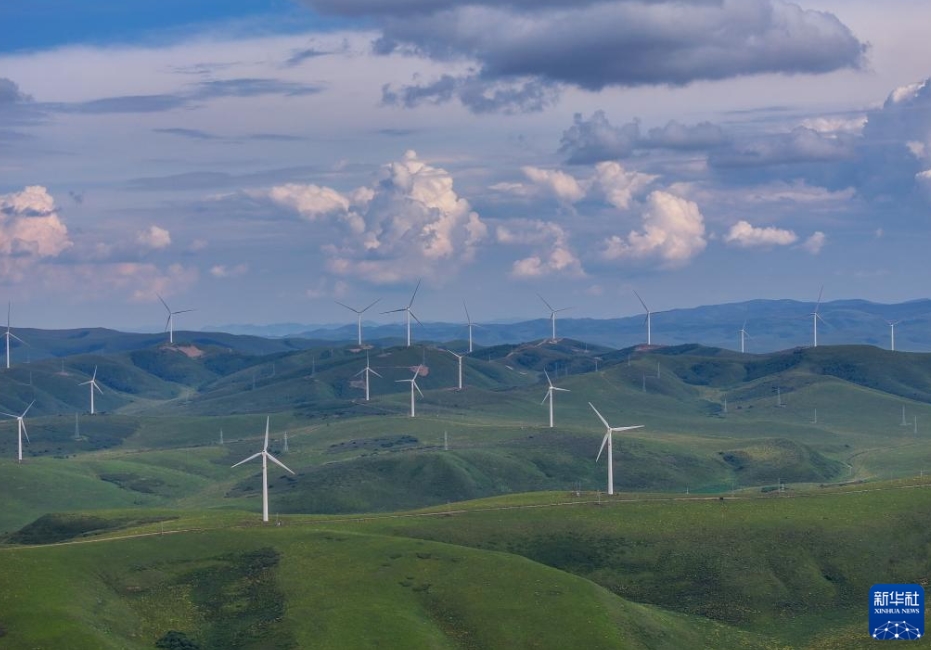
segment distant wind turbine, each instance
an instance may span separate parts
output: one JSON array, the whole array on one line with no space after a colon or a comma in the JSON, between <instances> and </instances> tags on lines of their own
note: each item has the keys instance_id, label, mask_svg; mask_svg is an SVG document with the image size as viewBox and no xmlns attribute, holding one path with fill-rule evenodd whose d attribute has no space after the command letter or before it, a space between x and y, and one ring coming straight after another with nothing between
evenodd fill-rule
<instances>
[{"instance_id":1,"label":"distant wind turbine","mask_svg":"<svg viewBox=\"0 0 931 650\"><path fill-rule=\"evenodd\" d=\"M405 307L393 310L382 312L384 314L402 312L406 312L407 345L407 347L411 347L411 318L415 319L419 324L423 325L412 311L411 308L422 280L419 279L408 305Z\"/></svg>"},{"instance_id":2,"label":"distant wind turbine","mask_svg":"<svg viewBox=\"0 0 931 650\"><path fill-rule=\"evenodd\" d=\"M745 318L743 325L739 331L740 341L740 352L745 354L745 339L752 339L746 329L747 322Z\"/></svg>"},{"instance_id":3,"label":"distant wind turbine","mask_svg":"<svg viewBox=\"0 0 931 650\"><path fill-rule=\"evenodd\" d=\"M170 308L164 300L159 294L156 294L168 313L165 329L169 332L169 343L173 343L173 317L178 314L191 312L195 309L189 309L173 311Z\"/></svg>"},{"instance_id":4,"label":"distant wind turbine","mask_svg":"<svg viewBox=\"0 0 931 650\"><path fill-rule=\"evenodd\" d=\"M423 398L423 394L416 382L416 380L419 375L422 366L418 365L412 378L405 380L396 380L396 383L405 383L410 382L411 386L411 408L410 417L415 418L415 396L414 391L416 390Z\"/></svg>"},{"instance_id":5,"label":"distant wind turbine","mask_svg":"<svg viewBox=\"0 0 931 650\"><path fill-rule=\"evenodd\" d=\"M358 345L362 346L363 341L362 334L362 315L381 300L377 299L366 307L360 310L356 309L338 301L333 301L337 304L354 312L357 314L357 323Z\"/></svg>"},{"instance_id":6,"label":"distant wind turbine","mask_svg":"<svg viewBox=\"0 0 931 650\"><path fill-rule=\"evenodd\" d=\"M464 355L457 354L451 350L446 350L451 354L457 358L458 362L458 390L463 390L463 359Z\"/></svg>"},{"instance_id":7,"label":"distant wind turbine","mask_svg":"<svg viewBox=\"0 0 931 650\"><path fill-rule=\"evenodd\" d=\"M295 473L268 452L269 436L269 424L270 418L267 416L264 444L262 451L256 453L232 466L234 468L255 458L262 457L262 485L263 507L263 522L268 522L268 490L267 467L267 461L270 460L292 474Z\"/></svg>"},{"instance_id":8,"label":"distant wind turbine","mask_svg":"<svg viewBox=\"0 0 931 650\"><path fill-rule=\"evenodd\" d=\"M11 303L8 303L8 311L7 328L4 335L6 339L6 368L10 369L10 339L15 339L21 343L25 343L22 340L11 332L10 318L11 316Z\"/></svg>"},{"instance_id":9,"label":"distant wind turbine","mask_svg":"<svg viewBox=\"0 0 931 650\"><path fill-rule=\"evenodd\" d=\"M22 440L25 435L27 443L29 440L24 421L24 418L35 402L34 399L21 415L16 415L4 412L0 412L0 414L16 419L18 427L18 449L17 462L22 463Z\"/></svg>"},{"instance_id":10,"label":"distant wind turbine","mask_svg":"<svg viewBox=\"0 0 931 650\"><path fill-rule=\"evenodd\" d=\"M557 341L556 332L556 314L563 311L570 309L569 307L557 309L555 309L538 293L537 295L550 311L550 316L552 337L551 339L552 343Z\"/></svg>"},{"instance_id":11,"label":"distant wind turbine","mask_svg":"<svg viewBox=\"0 0 931 650\"><path fill-rule=\"evenodd\" d=\"M644 309L646 314L645 321L647 332L647 346L651 345L651 321L652 313L637 291L635 289L634 292Z\"/></svg>"},{"instance_id":12,"label":"distant wind turbine","mask_svg":"<svg viewBox=\"0 0 931 650\"><path fill-rule=\"evenodd\" d=\"M890 350L895 352L895 326L903 321L901 319L896 321L886 321L890 328Z\"/></svg>"},{"instance_id":13,"label":"distant wind turbine","mask_svg":"<svg viewBox=\"0 0 931 650\"><path fill-rule=\"evenodd\" d=\"M602 415L598 411L591 402L588 403L605 426L606 430L598 455L596 458L596 464L607 445L608 483L607 494L614 495L613 466L612 433L621 432L634 429L642 428L644 425L639 425L623 427L611 427Z\"/></svg>"},{"instance_id":14,"label":"distant wind turbine","mask_svg":"<svg viewBox=\"0 0 931 650\"><path fill-rule=\"evenodd\" d=\"M553 385L549 376L544 368L544 373L548 383L547 393L541 403L541 404L549 400L549 427L554 428L554 407L553 405L554 399L553 391L570 392L569 389L560 388Z\"/></svg>"},{"instance_id":15,"label":"distant wind turbine","mask_svg":"<svg viewBox=\"0 0 931 650\"><path fill-rule=\"evenodd\" d=\"M102 390L101 390L96 382L97 366L95 366L94 372L92 378L85 382L80 383L79 385L90 385L90 413L91 415L95 414L94 390L96 390L102 394Z\"/></svg>"},{"instance_id":16,"label":"distant wind turbine","mask_svg":"<svg viewBox=\"0 0 931 650\"><path fill-rule=\"evenodd\" d=\"M365 400L370 401L370 374L373 374L381 378L382 376L370 367L369 362L369 357L367 352L366 357L366 367L354 375L357 376L364 373L365 387Z\"/></svg>"},{"instance_id":17,"label":"distant wind turbine","mask_svg":"<svg viewBox=\"0 0 931 650\"><path fill-rule=\"evenodd\" d=\"M815 310L810 314L813 318L813 347L818 347L818 321L825 322L821 317L819 313L820 304L823 293L823 285L822 285L816 305Z\"/></svg>"},{"instance_id":18,"label":"distant wind turbine","mask_svg":"<svg viewBox=\"0 0 931 650\"><path fill-rule=\"evenodd\" d=\"M473 351L473 333L472 331L474 327L482 327L472 321L466 305L463 300L463 305L467 318L468 340L469 344L468 351L471 354Z\"/></svg>"}]
</instances>

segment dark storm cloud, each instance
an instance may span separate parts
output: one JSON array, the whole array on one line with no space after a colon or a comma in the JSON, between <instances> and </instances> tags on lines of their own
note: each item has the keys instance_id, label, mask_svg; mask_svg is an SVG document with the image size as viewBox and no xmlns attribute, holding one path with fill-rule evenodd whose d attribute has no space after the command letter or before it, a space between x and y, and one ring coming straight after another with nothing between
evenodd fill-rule
<instances>
[{"instance_id":1,"label":"dark storm cloud","mask_svg":"<svg viewBox=\"0 0 931 650\"><path fill-rule=\"evenodd\" d=\"M569 85L595 91L611 86L684 85L701 80L716 80L763 73L804 74L823 73L862 66L865 47L832 13L805 10L784 0L720 0L712 2L611 0L600 2L490 2L426 2L411 0L394 2L310 0L317 9L371 17L382 31L373 48L379 54L402 52L440 61L475 62L477 72L394 91L387 99L404 106L464 99L457 86L476 87L502 81L548 85ZM539 110L539 102L498 102L511 110ZM472 111L485 103L472 102Z\"/></svg>"},{"instance_id":2,"label":"dark storm cloud","mask_svg":"<svg viewBox=\"0 0 931 650\"><path fill-rule=\"evenodd\" d=\"M556 100L558 92L554 84L533 79L515 82L487 82L473 76L457 77L444 75L433 84L404 86L397 88L387 85L383 86L382 101L384 105L402 106L410 108L426 103L431 104L442 104L455 97L473 113L520 113L539 112Z\"/></svg>"},{"instance_id":3,"label":"dark storm cloud","mask_svg":"<svg viewBox=\"0 0 931 650\"><path fill-rule=\"evenodd\" d=\"M575 114L573 125L562 134L559 153L565 155L568 164L590 164L608 160L617 160L629 157L639 150L650 149L695 150L709 150L722 146L728 139L723 130L715 124L704 122L690 126L672 120L664 126L650 129L646 135L642 135L639 121L630 122L616 127L610 123L604 112L599 109L587 120L580 114Z\"/></svg>"}]
</instances>

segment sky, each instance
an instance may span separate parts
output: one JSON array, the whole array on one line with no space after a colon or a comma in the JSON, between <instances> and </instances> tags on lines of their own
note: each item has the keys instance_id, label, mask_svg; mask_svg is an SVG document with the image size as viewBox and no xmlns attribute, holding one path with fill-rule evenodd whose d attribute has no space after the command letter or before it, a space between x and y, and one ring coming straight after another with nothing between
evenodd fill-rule
<instances>
[{"instance_id":1,"label":"sky","mask_svg":"<svg viewBox=\"0 0 931 650\"><path fill-rule=\"evenodd\" d=\"M653 311L762 298L817 299L859 298L888 303L927 297L931 205L931 4L924 0L677 0L210 0L198 1L36 0L0 4L0 302L11 301L13 327L63 328L93 326L159 331L167 319L159 294L178 315L176 330L234 323L353 323L356 310L380 300L364 317L375 322L394 322L421 280L413 311L423 321L464 321L463 301L475 322L549 317L544 300L568 317L614 318L640 313L636 290Z\"/></svg>"}]
</instances>

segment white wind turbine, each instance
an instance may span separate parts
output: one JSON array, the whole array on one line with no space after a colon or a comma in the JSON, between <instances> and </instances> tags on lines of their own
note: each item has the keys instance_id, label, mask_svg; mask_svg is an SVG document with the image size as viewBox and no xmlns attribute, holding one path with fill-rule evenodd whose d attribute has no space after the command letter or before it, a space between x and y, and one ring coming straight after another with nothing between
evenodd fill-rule
<instances>
[{"instance_id":1,"label":"white wind turbine","mask_svg":"<svg viewBox=\"0 0 931 650\"><path fill-rule=\"evenodd\" d=\"M24 435L28 443L29 440L24 421L24 417L36 401L34 399L21 415L16 415L4 412L0 412L0 414L16 419L18 427L18 449L17 462L22 463L22 440Z\"/></svg>"},{"instance_id":2,"label":"white wind turbine","mask_svg":"<svg viewBox=\"0 0 931 650\"><path fill-rule=\"evenodd\" d=\"M547 392L544 398L541 402L541 404L549 400L549 427L554 428L554 408L553 404L554 400L554 391L570 392L569 389L560 388L553 385L549 376L544 368L544 373L546 377L548 384Z\"/></svg>"},{"instance_id":3,"label":"white wind turbine","mask_svg":"<svg viewBox=\"0 0 931 650\"><path fill-rule=\"evenodd\" d=\"M357 322L358 344L361 347L363 342L362 335L362 315L369 309L381 300L377 299L366 307L360 310L356 309L338 301L333 301L337 304L354 312L357 314Z\"/></svg>"},{"instance_id":4,"label":"white wind turbine","mask_svg":"<svg viewBox=\"0 0 931 650\"><path fill-rule=\"evenodd\" d=\"M411 347L411 317L420 324L423 325L412 311L411 308L418 290L421 283L419 279L408 305L405 307L394 310L390 310L382 313L384 314L402 312L406 312L407 343L407 347Z\"/></svg>"},{"instance_id":5,"label":"white wind turbine","mask_svg":"<svg viewBox=\"0 0 931 650\"><path fill-rule=\"evenodd\" d=\"M188 309L184 310L172 311L167 304L159 294L156 294L168 313L165 329L169 332L169 343L173 343L173 317L178 314L190 312L194 311L194 309Z\"/></svg>"},{"instance_id":6,"label":"white wind turbine","mask_svg":"<svg viewBox=\"0 0 931 650\"><path fill-rule=\"evenodd\" d=\"M25 343L22 340L11 332L10 318L11 310L11 303L8 303L8 311L7 328L4 335L6 339L6 368L8 369L11 367L10 362L10 339L15 339L21 343Z\"/></svg>"},{"instance_id":7,"label":"white wind turbine","mask_svg":"<svg viewBox=\"0 0 931 650\"><path fill-rule=\"evenodd\" d=\"M468 351L471 354L473 351L473 333L472 331L474 327L481 327L472 321L464 300L463 302L464 309L467 317L468 341L469 344Z\"/></svg>"},{"instance_id":8,"label":"white wind turbine","mask_svg":"<svg viewBox=\"0 0 931 650\"><path fill-rule=\"evenodd\" d=\"M645 323L647 330L647 346L651 345L651 321L652 313L638 293L634 289L634 292L638 299L641 303L646 313Z\"/></svg>"},{"instance_id":9,"label":"white wind turbine","mask_svg":"<svg viewBox=\"0 0 931 650\"><path fill-rule=\"evenodd\" d=\"M412 378L405 380L396 380L396 383L403 383L410 382L411 386L411 410L410 417L415 417L415 396L414 391L416 390L423 398L423 394L416 382L416 379L419 375L422 365L418 365Z\"/></svg>"},{"instance_id":10,"label":"white wind turbine","mask_svg":"<svg viewBox=\"0 0 931 650\"><path fill-rule=\"evenodd\" d=\"M94 391L95 389L102 394L102 390L101 390L96 382L97 366L95 365L94 372L91 379L85 382L80 383L79 385L90 385L90 413L91 415L95 414Z\"/></svg>"},{"instance_id":11,"label":"white wind turbine","mask_svg":"<svg viewBox=\"0 0 931 650\"><path fill-rule=\"evenodd\" d=\"M369 401L370 397L369 382L371 373L381 378L382 376L370 367L369 362L369 357L367 352L366 359L366 367L354 375L354 377L364 373L365 383L365 400Z\"/></svg>"},{"instance_id":12,"label":"white wind turbine","mask_svg":"<svg viewBox=\"0 0 931 650\"><path fill-rule=\"evenodd\" d=\"M268 452L269 436L269 417L267 417L264 443L262 451L258 452L247 458L233 465L233 468L258 457L262 457L262 485L263 507L263 522L268 522L268 490L267 467L267 461L270 460L289 472L294 475L294 472Z\"/></svg>"},{"instance_id":13,"label":"white wind turbine","mask_svg":"<svg viewBox=\"0 0 931 650\"><path fill-rule=\"evenodd\" d=\"M537 295L550 311L550 316L552 335L551 342L557 342L556 333L556 314L562 311L565 311L571 308L565 308L555 309L538 293Z\"/></svg>"},{"instance_id":14,"label":"white wind turbine","mask_svg":"<svg viewBox=\"0 0 931 650\"><path fill-rule=\"evenodd\" d=\"M611 427L602 415L598 411L590 401L589 404L599 418L606 427L606 432L604 437L597 457L596 458L596 464L599 459L601 454L607 445L608 483L607 494L614 495L613 464L612 433L621 432L634 429L642 428L644 425L639 425L623 427Z\"/></svg>"},{"instance_id":15,"label":"white wind turbine","mask_svg":"<svg viewBox=\"0 0 931 650\"><path fill-rule=\"evenodd\" d=\"M886 321L890 328L890 350L895 352L895 326L903 321L901 319L896 321Z\"/></svg>"},{"instance_id":16,"label":"white wind turbine","mask_svg":"<svg viewBox=\"0 0 931 650\"><path fill-rule=\"evenodd\" d=\"M753 339L746 330L746 326L747 322L745 318L743 325L739 331L740 341L740 352L743 353L745 352L745 339Z\"/></svg>"},{"instance_id":17,"label":"white wind turbine","mask_svg":"<svg viewBox=\"0 0 931 650\"><path fill-rule=\"evenodd\" d=\"M458 362L458 390L463 390L463 359L464 355L457 354L451 350L446 350L451 354L457 358Z\"/></svg>"},{"instance_id":18,"label":"white wind turbine","mask_svg":"<svg viewBox=\"0 0 931 650\"><path fill-rule=\"evenodd\" d=\"M819 313L820 304L823 293L823 285L822 285L816 305L815 310L810 314L813 318L813 347L818 347L818 330L817 326L820 319L822 323L826 323L821 317Z\"/></svg>"}]
</instances>

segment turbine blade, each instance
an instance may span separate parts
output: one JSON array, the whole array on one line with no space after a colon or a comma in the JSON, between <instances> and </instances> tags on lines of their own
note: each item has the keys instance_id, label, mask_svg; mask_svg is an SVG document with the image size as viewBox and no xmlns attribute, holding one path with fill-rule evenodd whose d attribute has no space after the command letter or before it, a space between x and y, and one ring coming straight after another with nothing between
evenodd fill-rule
<instances>
[{"instance_id":1,"label":"turbine blade","mask_svg":"<svg viewBox=\"0 0 931 650\"><path fill-rule=\"evenodd\" d=\"M363 313L372 307L379 302L380 302L380 298L374 301L366 307L357 313L361 314L362 313Z\"/></svg>"},{"instance_id":2,"label":"turbine blade","mask_svg":"<svg viewBox=\"0 0 931 650\"><path fill-rule=\"evenodd\" d=\"M556 391L567 392L571 392L570 389L567 389L553 386L552 389L552 390Z\"/></svg>"},{"instance_id":3,"label":"turbine blade","mask_svg":"<svg viewBox=\"0 0 931 650\"><path fill-rule=\"evenodd\" d=\"M19 416L12 414L4 412L0 412L0 415L4 415L15 419L19 417Z\"/></svg>"},{"instance_id":4,"label":"turbine blade","mask_svg":"<svg viewBox=\"0 0 931 650\"><path fill-rule=\"evenodd\" d=\"M24 422L21 423L21 424L24 436L25 436L27 442L31 442L29 438L26 426Z\"/></svg>"},{"instance_id":5,"label":"turbine blade","mask_svg":"<svg viewBox=\"0 0 931 650\"><path fill-rule=\"evenodd\" d=\"M370 368L368 368L368 371L372 374L381 378L383 378L383 376L378 373L374 370Z\"/></svg>"},{"instance_id":6,"label":"turbine blade","mask_svg":"<svg viewBox=\"0 0 931 650\"><path fill-rule=\"evenodd\" d=\"M249 457L231 466L231 468L233 468L256 458L262 456L262 452L257 452Z\"/></svg>"},{"instance_id":7,"label":"turbine blade","mask_svg":"<svg viewBox=\"0 0 931 650\"><path fill-rule=\"evenodd\" d=\"M293 471L272 455L266 451L265 456L267 458L278 465L292 474L296 473Z\"/></svg>"},{"instance_id":8,"label":"turbine blade","mask_svg":"<svg viewBox=\"0 0 931 650\"><path fill-rule=\"evenodd\" d=\"M407 308L401 308L382 312L380 313L385 314L394 313L407 311Z\"/></svg>"},{"instance_id":9,"label":"turbine blade","mask_svg":"<svg viewBox=\"0 0 931 650\"><path fill-rule=\"evenodd\" d=\"M92 377L92 380L95 380L96 378L98 367L96 364L95 367Z\"/></svg>"},{"instance_id":10,"label":"turbine blade","mask_svg":"<svg viewBox=\"0 0 931 650\"><path fill-rule=\"evenodd\" d=\"M421 396L421 397L425 397L424 396L421 390L418 385L417 386L416 380L411 380L413 386Z\"/></svg>"},{"instance_id":11,"label":"turbine blade","mask_svg":"<svg viewBox=\"0 0 931 650\"><path fill-rule=\"evenodd\" d=\"M551 390L547 389L545 397L541 400L541 404L542 404L546 403L547 399L550 399L552 394Z\"/></svg>"},{"instance_id":12,"label":"turbine blade","mask_svg":"<svg viewBox=\"0 0 931 650\"><path fill-rule=\"evenodd\" d=\"M819 294L818 299L816 303L815 314L817 314L823 294L823 290L824 286L822 285L819 291Z\"/></svg>"},{"instance_id":13,"label":"turbine blade","mask_svg":"<svg viewBox=\"0 0 931 650\"><path fill-rule=\"evenodd\" d=\"M12 332L8 332L7 335L16 340L24 344L26 343L16 335L11 333Z\"/></svg>"},{"instance_id":14,"label":"turbine blade","mask_svg":"<svg viewBox=\"0 0 931 650\"><path fill-rule=\"evenodd\" d=\"M567 308L563 308L555 310L554 309L554 313L558 313L564 311L572 309L572 307L565 307Z\"/></svg>"},{"instance_id":15,"label":"turbine blade","mask_svg":"<svg viewBox=\"0 0 931 650\"><path fill-rule=\"evenodd\" d=\"M91 380L90 380L83 382L79 383L79 387L80 386L86 385L91 383Z\"/></svg>"},{"instance_id":16,"label":"turbine blade","mask_svg":"<svg viewBox=\"0 0 931 650\"><path fill-rule=\"evenodd\" d=\"M33 400L27 407L24 411L21 417L25 417L25 416L31 408L35 403L35 400Z\"/></svg>"},{"instance_id":17,"label":"turbine blade","mask_svg":"<svg viewBox=\"0 0 931 650\"><path fill-rule=\"evenodd\" d=\"M156 293L157 296L160 301L169 313L171 313L171 311L167 304L160 295L161 294Z\"/></svg>"},{"instance_id":18,"label":"turbine blade","mask_svg":"<svg viewBox=\"0 0 931 650\"><path fill-rule=\"evenodd\" d=\"M422 280L418 280L418 282L413 293L410 301L408 305L409 310L413 303L420 286Z\"/></svg>"},{"instance_id":19,"label":"turbine blade","mask_svg":"<svg viewBox=\"0 0 931 650\"><path fill-rule=\"evenodd\" d=\"M471 317L470 317L465 301L463 301L463 306L467 317L467 321L469 325L472 325Z\"/></svg>"},{"instance_id":20,"label":"turbine blade","mask_svg":"<svg viewBox=\"0 0 931 650\"><path fill-rule=\"evenodd\" d=\"M553 385L546 369L544 369L544 373L548 383L549 387L551 388L554 386Z\"/></svg>"},{"instance_id":21,"label":"turbine blade","mask_svg":"<svg viewBox=\"0 0 931 650\"><path fill-rule=\"evenodd\" d=\"M639 294L635 289L634 292L644 309L647 313L650 313L649 309Z\"/></svg>"},{"instance_id":22,"label":"turbine blade","mask_svg":"<svg viewBox=\"0 0 931 650\"><path fill-rule=\"evenodd\" d=\"M169 315L166 321L166 325L165 323L164 331L168 331L172 316L170 312L169 311Z\"/></svg>"},{"instance_id":23,"label":"turbine blade","mask_svg":"<svg viewBox=\"0 0 931 650\"><path fill-rule=\"evenodd\" d=\"M609 430L610 426L603 416L600 413L594 406L590 401L589 403L590 407L591 407L598 417Z\"/></svg>"},{"instance_id":24,"label":"turbine blade","mask_svg":"<svg viewBox=\"0 0 931 650\"><path fill-rule=\"evenodd\" d=\"M98 391L98 393L102 394L102 390L96 382L95 381L91 383L92 387Z\"/></svg>"},{"instance_id":25,"label":"turbine blade","mask_svg":"<svg viewBox=\"0 0 931 650\"><path fill-rule=\"evenodd\" d=\"M603 438L598 454L596 457L596 464L598 461L602 453L603 452L607 442L610 435L610 433L606 433L604 437Z\"/></svg>"},{"instance_id":26,"label":"turbine blade","mask_svg":"<svg viewBox=\"0 0 931 650\"><path fill-rule=\"evenodd\" d=\"M616 427L611 428L611 432L621 432L629 430L637 429L645 427L642 425L634 425L636 426Z\"/></svg>"},{"instance_id":27,"label":"turbine blade","mask_svg":"<svg viewBox=\"0 0 931 650\"><path fill-rule=\"evenodd\" d=\"M550 304L538 293L537 294L538 296L544 303L551 312L554 311Z\"/></svg>"},{"instance_id":28,"label":"turbine blade","mask_svg":"<svg viewBox=\"0 0 931 650\"><path fill-rule=\"evenodd\" d=\"M410 309L406 310L409 312L410 316L414 318L415 321L422 326L424 325Z\"/></svg>"},{"instance_id":29,"label":"turbine blade","mask_svg":"<svg viewBox=\"0 0 931 650\"><path fill-rule=\"evenodd\" d=\"M263 451L267 451L268 447L269 438L269 434L270 416L267 416L266 425L265 436L265 440L264 444Z\"/></svg>"},{"instance_id":30,"label":"turbine blade","mask_svg":"<svg viewBox=\"0 0 931 650\"><path fill-rule=\"evenodd\" d=\"M358 314L362 313L360 311L343 303L339 301L334 300L335 303L356 313Z\"/></svg>"},{"instance_id":31,"label":"turbine blade","mask_svg":"<svg viewBox=\"0 0 931 650\"><path fill-rule=\"evenodd\" d=\"M186 310L181 310L172 312L174 315L196 311L196 309L184 309Z\"/></svg>"}]
</instances>

